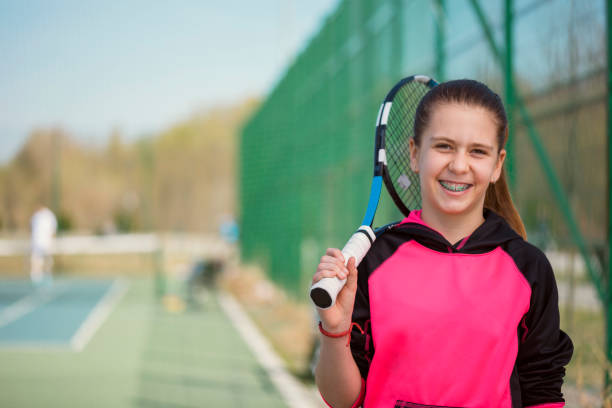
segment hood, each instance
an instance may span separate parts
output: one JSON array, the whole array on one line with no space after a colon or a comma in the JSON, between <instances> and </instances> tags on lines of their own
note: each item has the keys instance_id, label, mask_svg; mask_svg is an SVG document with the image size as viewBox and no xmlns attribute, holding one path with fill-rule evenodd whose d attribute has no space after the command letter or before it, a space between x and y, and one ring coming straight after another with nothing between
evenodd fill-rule
<instances>
[{"instance_id":1,"label":"hood","mask_svg":"<svg viewBox=\"0 0 612 408\"><path fill-rule=\"evenodd\" d=\"M502 217L491 210L485 209L483 213L485 220L472 234L460 240L453 245L443 237L441 233L430 227L421 219L421 210L414 210L403 220L390 229L399 235L410 234L411 238L423 245L434 250L445 252L478 253L482 253L490 251L503 244L516 239L522 240L522 237L515 232Z\"/></svg>"}]
</instances>

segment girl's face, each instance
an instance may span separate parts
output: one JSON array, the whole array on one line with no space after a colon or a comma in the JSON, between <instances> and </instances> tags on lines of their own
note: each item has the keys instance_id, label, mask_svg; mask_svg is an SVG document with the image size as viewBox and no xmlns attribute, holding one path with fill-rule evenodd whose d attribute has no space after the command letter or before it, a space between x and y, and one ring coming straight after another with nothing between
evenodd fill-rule
<instances>
[{"instance_id":1,"label":"girl's face","mask_svg":"<svg viewBox=\"0 0 612 408\"><path fill-rule=\"evenodd\" d=\"M469 215L482 217L485 195L489 183L495 182L500 176L506 151L499 151L496 133L497 129L493 114L484 108L455 103L442 103L433 108L428 126L424 129L419 147L410 139L410 156L412 170L418 173L420 177L423 211L441 216L456 215Z\"/></svg>"}]
</instances>

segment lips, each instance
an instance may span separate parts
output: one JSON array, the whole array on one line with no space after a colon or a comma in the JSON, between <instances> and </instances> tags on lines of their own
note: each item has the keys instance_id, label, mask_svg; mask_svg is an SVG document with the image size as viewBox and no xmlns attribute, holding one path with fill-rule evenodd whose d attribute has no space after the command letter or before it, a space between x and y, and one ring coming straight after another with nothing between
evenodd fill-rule
<instances>
[{"instance_id":1,"label":"lips","mask_svg":"<svg viewBox=\"0 0 612 408\"><path fill-rule=\"evenodd\" d=\"M440 180L439 182L442 187L447 190L453 192L461 192L466 190L473 185L465 183L459 183L447 181Z\"/></svg>"}]
</instances>

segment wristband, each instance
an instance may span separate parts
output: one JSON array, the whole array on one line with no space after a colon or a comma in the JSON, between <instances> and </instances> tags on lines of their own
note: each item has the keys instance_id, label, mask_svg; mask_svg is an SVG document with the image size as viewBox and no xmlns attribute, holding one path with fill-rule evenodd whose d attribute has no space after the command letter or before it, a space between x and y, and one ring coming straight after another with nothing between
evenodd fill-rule
<instances>
[{"instance_id":1,"label":"wristband","mask_svg":"<svg viewBox=\"0 0 612 408\"><path fill-rule=\"evenodd\" d=\"M348 347L350 345L351 335L352 330L354 325L361 333L361 334L365 334L364 330L359 326L360 325L352 321L351 325L348 330L338 333L332 333L325 330L322 326L322 322L319 322L318 326L320 331L324 336L332 338L340 338L345 336L348 335L348 338L346 346Z\"/></svg>"},{"instance_id":2,"label":"wristband","mask_svg":"<svg viewBox=\"0 0 612 408\"><path fill-rule=\"evenodd\" d=\"M339 338L343 337L347 335L351 332L352 326L347 330L343 332L339 333L332 333L325 330L322 326L322 322L319 322L319 331L324 335L327 337L335 338Z\"/></svg>"}]
</instances>

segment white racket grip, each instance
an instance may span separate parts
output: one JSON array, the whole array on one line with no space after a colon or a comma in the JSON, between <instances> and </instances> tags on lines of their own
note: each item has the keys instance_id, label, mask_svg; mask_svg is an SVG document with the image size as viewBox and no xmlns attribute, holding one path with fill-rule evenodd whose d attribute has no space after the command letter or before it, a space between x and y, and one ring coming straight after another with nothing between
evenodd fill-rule
<instances>
[{"instance_id":1,"label":"white racket grip","mask_svg":"<svg viewBox=\"0 0 612 408\"><path fill-rule=\"evenodd\" d=\"M341 251L344 257L344 264L347 265L350 258L355 256L355 266L357 267L363 259L369 250L375 239L375 235L372 229L366 225L362 225L350 238L344 247Z\"/></svg>"},{"instance_id":2,"label":"white racket grip","mask_svg":"<svg viewBox=\"0 0 612 408\"><path fill-rule=\"evenodd\" d=\"M350 238L342 250L345 266L351 257L355 257L355 268L359 265L369 250L375 239L375 234L369 225L362 225ZM334 305L339 292L346 283L346 279L340 279L336 277L324 278L312 285L310 292L311 299L316 306L322 309L326 309Z\"/></svg>"}]
</instances>

